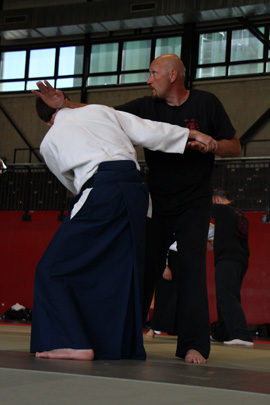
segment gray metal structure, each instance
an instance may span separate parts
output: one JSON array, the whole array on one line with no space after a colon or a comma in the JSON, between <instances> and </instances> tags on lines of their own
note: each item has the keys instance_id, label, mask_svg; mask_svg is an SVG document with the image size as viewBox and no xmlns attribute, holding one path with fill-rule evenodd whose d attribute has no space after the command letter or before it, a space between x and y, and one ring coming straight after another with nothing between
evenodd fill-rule
<instances>
[{"instance_id":1,"label":"gray metal structure","mask_svg":"<svg viewBox=\"0 0 270 405\"><path fill-rule=\"evenodd\" d=\"M269 0L182 0L120 0L68 1L33 1L21 0L19 1L2 1L2 11L0 11L0 34L5 40L32 39L80 35L89 34L96 35L104 34L109 35L113 32L152 28L173 27L190 23L200 24L205 23L219 24L219 20L235 20L243 18L248 19L260 18L270 13L270 4Z\"/></svg>"}]
</instances>

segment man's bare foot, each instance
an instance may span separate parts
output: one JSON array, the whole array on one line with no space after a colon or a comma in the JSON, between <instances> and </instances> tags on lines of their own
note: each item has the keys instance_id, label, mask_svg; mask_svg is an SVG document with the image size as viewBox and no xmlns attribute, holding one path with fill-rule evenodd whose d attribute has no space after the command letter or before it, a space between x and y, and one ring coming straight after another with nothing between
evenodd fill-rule
<instances>
[{"instance_id":1,"label":"man's bare foot","mask_svg":"<svg viewBox=\"0 0 270 405\"><path fill-rule=\"evenodd\" d=\"M61 349L57 349L49 351L40 352L36 352L35 357L38 358L61 359L76 360L93 360L94 358L94 352L92 349L86 350L78 350L72 349L65 348Z\"/></svg>"},{"instance_id":2,"label":"man's bare foot","mask_svg":"<svg viewBox=\"0 0 270 405\"><path fill-rule=\"evenodd\" d=\"M185 362L189 363L204 364L206 363L206 359L196 350L190 349L187 353L185 357Z\"/></svg>"},{"instance_id":3,"label":"man's bare foot","mask_svg":"<svg viewBox=\"0 0 270 405\"><path fill-rule=\"evenodd\" d=\"M155 333L154 330L150 329L146 335L147 338L154 338L155 337Z\"/></svg>"}]
</instances>

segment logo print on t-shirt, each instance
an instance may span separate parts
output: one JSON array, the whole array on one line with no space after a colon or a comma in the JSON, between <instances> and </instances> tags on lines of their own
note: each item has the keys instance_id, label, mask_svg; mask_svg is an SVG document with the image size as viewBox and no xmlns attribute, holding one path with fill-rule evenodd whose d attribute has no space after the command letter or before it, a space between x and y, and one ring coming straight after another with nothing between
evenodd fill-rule
<instances>
[{"instance_id":1,"label":"logo print on t-shirt","mask_svg":"<svg viewBox=\"0 0 270 405\"><path fill-rule=\"evenodd\" d=\"M186 128L190 129L191 130L199 130L200 126L199 125L199 121L196 119L185 119L186 124Z\"/></svg>"}]
</instances>

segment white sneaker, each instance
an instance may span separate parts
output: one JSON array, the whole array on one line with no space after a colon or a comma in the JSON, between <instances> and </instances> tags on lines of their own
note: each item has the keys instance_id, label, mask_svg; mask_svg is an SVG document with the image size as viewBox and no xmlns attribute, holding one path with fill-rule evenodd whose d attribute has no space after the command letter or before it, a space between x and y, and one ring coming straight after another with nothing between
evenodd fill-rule
<instances>
[{"instance_id":1,"label":"white sneaker","mask_svg":"<svg viewBox=\"0 0 270 405\"><path fill-rule=\"evenodd\" d=\"M251 341L247 341L239 339L235 339L228 341L226 341L222 342L226 345L227 345L234 346L232 345L239 346L243 346L250 347L254 346L254 343Z\"/></svg>"}]
</instances>

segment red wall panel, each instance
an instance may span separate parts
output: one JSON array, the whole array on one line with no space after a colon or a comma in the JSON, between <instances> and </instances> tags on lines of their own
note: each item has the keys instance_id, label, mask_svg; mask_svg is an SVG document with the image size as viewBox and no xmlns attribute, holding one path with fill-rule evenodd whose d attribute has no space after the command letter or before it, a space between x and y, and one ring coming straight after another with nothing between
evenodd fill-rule
<instances>
[{"instance_id":1,"label":"red wall panel","mask_svg":"<svg viewBox=\"0 0 270 405\"><path fill-rule=\"evenodd\" d=\"M0 306L0 313L2 314L13 305L17 303L32 308L33 296L33 289L35 268L40 258L52 237L61 223L57 221L57 216L60 212L54 212L38 211L31 214L32 216L31 222L23 222L22 219L23 212L19 211L0 211L0 239L1 261Z\"/></svg>"}]
</instances>

